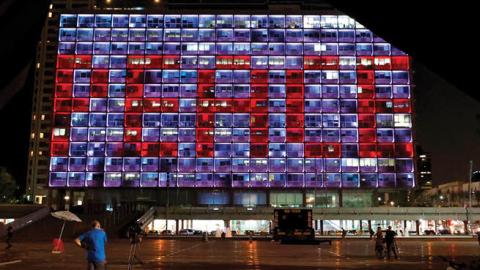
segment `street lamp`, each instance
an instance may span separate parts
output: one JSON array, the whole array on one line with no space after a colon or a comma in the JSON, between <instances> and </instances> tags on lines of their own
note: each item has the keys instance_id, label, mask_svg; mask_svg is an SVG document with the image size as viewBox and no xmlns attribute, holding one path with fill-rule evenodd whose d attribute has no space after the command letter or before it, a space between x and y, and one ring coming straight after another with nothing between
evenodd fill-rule
<instances>
[{"instance_id":1,"label":"street lamp","mask_svg":"<svg viewBox=\"0 0 480 270\"><path fill-rule=\"evenodd\" d=\"M395 203L394 201L391 201L390 204L392 207L396 204Z\"/></svg>"}]
</instances>

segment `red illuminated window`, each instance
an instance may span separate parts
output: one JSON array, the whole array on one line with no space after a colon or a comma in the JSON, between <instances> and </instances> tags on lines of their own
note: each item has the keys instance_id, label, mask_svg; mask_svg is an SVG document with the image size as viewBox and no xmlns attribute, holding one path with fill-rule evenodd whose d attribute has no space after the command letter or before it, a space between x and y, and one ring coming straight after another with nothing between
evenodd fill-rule
<instances>
[{"instance_id":1,"label":"red illuminated window","mask_svg":"<svg viewBox=\"0 0 480 270\"><path fill-rule=\"evenodd\" d=\"M391 143L387 144L378 144L377 147L377 156L383 158L391 158L395 157L395 154L394 145Z\"/></svg>"},{"instance_id":2,"label":"red illuminated window","mask_svg":"<svg viewBox=\"0 0 480 270\"><path fill-rule=\"evenodd\" d=\"M233 65L233 56L217 56L216 59L216 68L219 69L232 69Z\"/></svg>"},{"instance_id":3,"label":"red illuminated window","mask_svg":"<svg viewBox=\"0 0 480 270\"><path fill-rule=\"evenodd\" d=\"M145 68L148 69L161 69L162 67L162 56L158 55L149 55L145 56Z\"/></svg>"},{"instance_id":4,"label":"red illuminated window","mask_svg":"<svg viewBox=\"0 0 480 270\"><path fill-rule=\"evenodd\" d=\"M199 70L198 73L198 83L203 84L211 84L215 82L215 71L213 70Z\"/></svg>"},{"instance_id":5,"label":"red illuminated window","mask_svg":"<svg viewBox=\"0 0 480 270\"><path fill-rule=\"evenodd\" d=\"M286 80L287 84L290 83L299 84L303 83L304 76L302 70L287 70L286 73Z\"/></svg>"},{"instance_id":6,"label":"red illuminated window","mask_svg":"<svg viewBox=\"0 0 480 270\"><path fill-rule=\"evenodd\" d=\"M109 72L108 70L104 70L94 69L92 72L91 79L92 83L108 83L109 79Z\"/></svg>"},{"instance_id":7,"label":"red illuminated window","mask_svg":"<svg viewBox=\"0 0 480 270\"><path fill-rule=\"evenodd\" d=\"M158 143L144 143L146 142L142 143L142 151L141 155L144 157L155 157L159 156L160 144Z\"/></svg>"},{"instance_id":8,"label":"red illuminated window","mask_svg":"<svg viewBox=\"0 0 480 270\"><path fill-rule=\"evenodd\" d=\"M233 103L234 111L237 113L246 113L250 112L250 100L248 99L233 99Z\"/></svg>"},{"instance_id":9,"label":"red illuminated window","mask_svg":"<svg viewBox=\"0 0 480 270\"><path fill-rule=\"evenodd\" d=\"M358 100L358 107L357 109L358 113L374 113L375 111L375 104L374 100L370 100L369 99L365 100Z\"/></svg>"},{"instance_id":10,"label":"red illuminated window","mask_svg":"<svg viewBox=\"0 0 480 270\"><path fill-rule=\"evenodd\" d=\"M213 142L214 134L214 129L212 128L199 128L195 131L197 132L196 135L197 142Z\"/></svg>"},{"instance_id":11,"label":"red illuminated window","mask_svg":"<svg viewBox=\"0 0 480 270\"><path fill-rule=\"evenodd\" d=\"M268 141L268 129L264 128L252 128L250 132L250 138L251 142L256 143L267 143Z\"/></svg>"},{"instance_id":12,"label":"red illuminated window","mask_svg":"<svg viewBox=\"0 0 480 270\"><path fill-rule=\"evenodd\" d=\"M125 100L125 111L128 112L142 112L143 110L143 103L142 99L138 98L128 98L126 99Z\"/></svg>"},{"instance_id":13,"label":"red illuminated window","mask_svg":"<svg viewBox=\"0 0 480 270\"><path fill-rule=\"evenodd\" d=\"M373 84L374 82L374 71L368 70L358 70L357 73L357 80L358 84Z\"/></svg>"},{"instance_id":14,"label":"red illuminated window","mask_svg":"<svg viewBox=\"0 0 480 270\"><path fill-rule=\"evenodd\" d=\"M362 158L372 158L377 157L376 145L372 143L360 143L359 146L359 156Z\"/></svg>"},{"instance_id":15,"label":"red illuminated window","mask_svg":"<svg viewBox=\"0 0 480 270\"><path fill-rule=\"evenodd\" d=\"M163 98L161 101L162 105L161 108L161 112L178 112L178 99L174 98Z\"/></svg>"},{"instance_id":16,"label":"red illuminated window","mask_svg":"<svg viewBox=\"0 0 480 270\"><path fill-rule=\"evenodd\" d=\"M304 90L303 85L297 84L287 84L286 87L286 92L287 98L296 98L300 99L303 98L304 92Z\"/></svg>"},{"instance_id":17,"label":"red illuminated window","mask_svg":"<svg viewBox=\"0 0 480 270\"><path fill-rule=\"evenodd\" d=\"M293 128L294 127L299 128L304 126L304 115L302 114L287 114L286 117L286 126L289 127Z\"/></svg>"},{"instance_id":18,"label":"red illuminated window","mask_svg":"<svg viewBox=\"0 0 480 270\"><path fill-rule=\"evenodd\" d=\"M72 111L75 112L88 112L89 110L89 98L73 98Z\"/></svg>"},{"instance_id":19,"label":"red illuminated window","mask_svg":"<svg viewBox=\"0 0 480 270\"><path fill-rule=\"evenodd\" d=\"M252 85L251 86L251 98L267 98L268 96L268 85L264 84L254 84Z\"/></svg>"},{"instance_id":20,"label":"red illuminated window","mask_svg":"<svg viewBox=\"0 0 480 270\"><path fill-rule=\"evenodd\" d=\"M72 84L57 84L55 88L55 97L72 97Z\"/></svg>"},{"instance_id":21,"label":"red illuminated window","mask_svg":"<svg viewBox=\"0 0 480 270\"><path fill-rule=\"evenodd\" d=\"M268 112L268 99L254 99L252 98L250 102L251 103L250 107L252 112L255 113L264 113Z\"/></svg>"},{"instance_id":22,"label":"red illuminated window","mask_svg":"<svg viewBox=\"0 0 480 270\"><path fill-rule=\"evenodd\" d=\"M322 69L327 70L338 70L339 68L339 60L338 56L323 56L322 55L321 60Z\"/></svg>"},{"instance_id":23,"label":"red illuminated window","mask_svg":"<svg viewBox=\"0 0 480 270\"><path fill-rule=\"evenodd\" d=\"M200 113L202 114L197 114L197 127L204 128L210 127L214 127L215 123L215 115L212 113Z\"/></svg>"},{"instance_id":24,"label":"red illuminated window","mask_svg":"<svg viewBox=\"0 0 480 270\"><path fill-rule=\"evenodd\" d=\"M212 143L206 143L204 142L200 144L196 144L196 153L197 157L214 157L214 144Z\"/></svg>"},{"instance_id":25,"label":"red illuminated window","mask_svg":"<svg viewBox=\"0 0 480 270\"><path fill-rule=\"evenodd\" d=\"M320 56L305 56L304 59L304 69L307 70L317 70L322 69L322 61Z\"/></svg>"},{"instance_id":26,"label":"red illuminated window","mask_svg":"<svg viewBox=\"0 0 480 270\"><path fill-rule=\"evenodd\" d=\"M359 114L358 117L359 124L359 128L374 128L376 123L375 116L374 114Z\"/></svg>"},{"instance_id":27,"label":"red illuminated window","mask_svg":"<svg viewBox=\"0 0 480 270\"><path fill-rule=\"evenodd\" d=\"M159 98L145 98L143 101L143 106L144 112L160 112L161 108L161 99Z\"/></svg>"},{"instance_id":28,"label":"red illuminated window","mask_svg":"<svg viewBox=\"0 0 480 270\"><path fill-rule=\"evenodd\" d=\"M373 68L373 63L374 61L372 56L361 56L357 57L357 70L372 70Z\"/></svg>"},{"instance_id":29,"label":"red illuminated window","mask_svg":"<svg viewBox=\"0 0 480 270\"><path fill-rule=\"evenodd\" d=\"M376 140L376 130L372 128L360 128L359 131L359 142L375 142Z\"/></svg>"},{"instance_id":30,"label":"red illuminated window","mask_svg":"<svg viewBox=\"0 0 480 270\"><path fill-rule=\"evenodd\" d=\"M127 68L132 69L143 69L144 67L145 61L145 57L142 55L128 55L127 60Z\"/></svg>"},{"instance_id":31,"label":"red illuminated window","mask_svg":"<svg viewBox=\"0 0 480 270\"><path fill-rule=\"evenodd\" d=\"M62 70L57 70L56 77L56 82L59 83L72 83L73 81L73 70L69 70L61 69Z\"/></svg>"},{"instance_id":32,"label":"red illuminated window","mask_svg":"<svg viewBox=\"0 0 480 270\"><path fill-rule=\"evenodd\" d=\"M397 113L409 113L411 112L410 101L411 100L405 99L395 99L393 102L394 112Z\"/></svg>"},{"instance_id":33,"label":"red illuminated window","mask_svg":"<svg viewBox=\"0 0 480 270\"><path fill-rule=\"evenodd\" d=\"M304 141L304 129L302 128L287 128L286 131L286 141L289 143L293 143L297 142L299 143Z\"/></svg>"},{"instance_id":34,"label":"red illuminated window","mask_svg":"<svg viewBox=\"0 0 480 270\"><path fill-rule=\"evenodd\" d=\"M268 115L266 114L251 114L250 119L250 127L255 128L262 128L267 127L268 123Z\"/></svg>"},{"instance_id":35,"label":"red illuminated window","mask_svg":"<svg viewBox=\"0 0 480 270\"><path fill-rule=\"evenodd\" d=\"M73 55L58 55L57 58L57 69L73 69L74 67L74 62L75 56Z\"/></svg>"},{"instance_id":36,"label":"red illuminated window","mask_svg":"<svg viewBox=\"0 0 480 270\"><path fill-rule=\"evenodd\" d=\"M90 55L77 55L75 56L75 60L74 67L77 68L91 68L92 64L92 56Z\"/></svg>"},{"instance_id":37,"label":"red illuminated window","mask_svg":"<svg viewBox=\"0 0 480 270\"><path fill-rule=\"evenodd\" d=\"M263 158L268 157L268 144L262 143L252 143L250 146L250 157L255 158Z\"/></svg>"},{"instance_id":38,"label":"red illuminated window","mask_svg":"<svg viewBox=\"0 0 480 270\"><path fill-rule=\"evenodd\" d=\"M102 97L107 97L108 93L108 85L106 84L92 84L91 87L91 97L101 98Z\"/></svg>"},{"instance_id":39,"label":"red illuminated window","mask_svg":"<svg viewBox=\"0 0 480 270\"><path fill-rule=\"evenodd\" d=\"M409 68L409 57L407 56L393 56L391 57L392 65L392 69L395 70L408 70Z\"/></svg>"},{"instance_id":40,"label":"red illuminated window","mask_svg":"<svg viewBox=\"0 0 480 270\"><path fill-rule=\"evenodd\" d=\"M142 125L142 114L138 113L126 113L125 116L125 127L141 127Z\"/></svg>"},{"instance_id":41,"label":"red illuminated window","mask_svg":"<svg viewBox=\"0 0 480 270\"><path fill-rule=\"evenodd\" d=\"M311 158L322 157L322 144L320 143L306 143L304 149L306 158Z\"/></svg>"},{"instance_id":42,"label":"red illuminated window","mask_svg":"<svg viewBox=\"0 0 480 270\"><path fill-rule=\"evenodd\" d=\"M337 158L341 156L341 149L340 144L339 144L326 143L322 145L322 152L324 157L331 158Z\"/></svg>"},{"instance_id":43,"label":"red illuminated window","mask_svg":"<svg viewBox=\"0 0 480 270\"><path fill-rule=\"evenodd\" d=\"M130 142L141 141L142 134L142 129L140 128L125 128L124 139L126 141Z\"/></svg>"},{"instance_id":44,"label":"red illuminated window","mask_svg":"<svg viewBox=\"0 0 480 270\"><path fill-rule=\"evenodd\" d=\"M52 142L51 145L51 155L54 156L67 156L69 151L69 143L67 142Z\"/></svg>"},{"instance_id":45,"label":"red illuminated window","mask_svg":"<svg viewBox=\"0 0 480 270\"><path fill-rule=\"evenodd\" d=\"M411 143L396 143L395 145L395 149L396 157L403 158L409 158L413 157L413 144Z\"/></svg>"},{"instance_id":46,"label":"red illuminated window","mask_svg":"<svg viewBox=\"0 0 480 270\"><path fill-rule=\"evenodd\" d=\"M233 60L233 68L236 69L249 69L251 61L250 60L250 56L235 56Z\"/></svg>"}]
</instances>

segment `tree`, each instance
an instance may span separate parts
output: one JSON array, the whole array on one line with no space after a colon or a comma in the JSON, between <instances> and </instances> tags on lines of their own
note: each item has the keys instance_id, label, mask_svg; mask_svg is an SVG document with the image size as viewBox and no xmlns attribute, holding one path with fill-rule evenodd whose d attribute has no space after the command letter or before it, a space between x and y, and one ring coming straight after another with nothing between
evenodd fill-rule
<instances>
[{"instance_id":1,"label":"tree","mask_svg":"<svg viewBox=\"0 0 480 270\"><path fill-rule=\"evenodd\" d=\"M0 167L0 203L8 203L14 201L15 197L15 193L17 186L16 187L16 182L13 176L8 172L7 171L5 167Z\"/></svg>"}]
</instances>

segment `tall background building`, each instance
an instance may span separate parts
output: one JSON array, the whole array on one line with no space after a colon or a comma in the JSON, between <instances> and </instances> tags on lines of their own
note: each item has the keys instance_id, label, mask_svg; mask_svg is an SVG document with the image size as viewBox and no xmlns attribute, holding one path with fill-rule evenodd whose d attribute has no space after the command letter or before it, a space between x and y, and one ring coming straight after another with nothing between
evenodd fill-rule
<instances>
[{"instance_id":1,"label":"tall background building","mask_svg":"<svg viewBox=\"0 0 480 270\"><path fill-rule=\"evenodd\" d=\"M412 121L410 60L408 56L349 17L323 4L285 5L248 3L235 9L217 5L185 5L151 2L140 8L109 1L53 1L38 51L27 190L38 202L60 207L64 204L112 204L128 201L141 201L156 205L199 205L355 207L390 203L405 204L402 194L415 186Z\"/></svg>"}]
</instances>

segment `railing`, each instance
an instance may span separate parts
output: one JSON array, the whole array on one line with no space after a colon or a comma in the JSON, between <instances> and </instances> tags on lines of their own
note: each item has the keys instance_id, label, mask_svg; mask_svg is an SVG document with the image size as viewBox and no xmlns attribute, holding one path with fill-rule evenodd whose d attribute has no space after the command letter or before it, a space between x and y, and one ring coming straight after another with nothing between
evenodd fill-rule
<instances>
[{"instance_id":1,"label":"railing","mask_svg":"<svg viewBox=\"0 0 480 270\"><path fill-rule=\"evenodd\" d=\"M150 223L155 219L156 209L155 207L151 207L139 218L136 220L137 224L142 224L140 227L143 229L145 229L148 225Z\"/></svg>"},{"instance_id":2,"label":"railing","mask_svg":"<svg viewBox=\"0 0 480 270\"><path fill-rule=\"evenodd\" d=\"M44 218L50 214L50 209L47 207L41 207L41 208L22 217L18 218L17 218L12 222L3 227L3 230L0 231L0 237L4 237L6 234L6 229L11 226L14 232L15 231L19 230L35 222Z\"/></svg>"}]
</instances>

